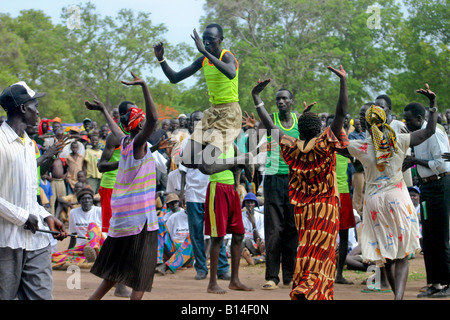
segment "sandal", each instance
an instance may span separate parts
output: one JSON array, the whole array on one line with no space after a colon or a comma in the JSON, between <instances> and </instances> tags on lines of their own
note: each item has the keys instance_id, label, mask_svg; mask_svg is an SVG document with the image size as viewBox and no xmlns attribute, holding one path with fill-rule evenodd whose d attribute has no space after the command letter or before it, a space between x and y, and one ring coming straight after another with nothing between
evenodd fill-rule
<instances>
[{"instance_id":1,"label":"sandal","mask_svg":"<svg viewBox=\"0 0 450 320\"><path fill-rule=\"evenodd\" d=\"M269 290L278 289L278 285L275 282L271 280L268 281L263 285L261 289L265 290Z\"/></svg>"}]
</instances>

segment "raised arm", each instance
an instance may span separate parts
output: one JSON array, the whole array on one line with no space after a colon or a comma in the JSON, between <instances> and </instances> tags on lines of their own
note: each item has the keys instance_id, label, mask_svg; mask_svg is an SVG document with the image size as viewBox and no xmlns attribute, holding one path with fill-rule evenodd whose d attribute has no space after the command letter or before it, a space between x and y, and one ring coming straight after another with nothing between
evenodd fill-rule
<instances>
[{"instance_id":1,"label":"raised arm","mask_svg":"<svg viewBox=\"0 0 450 320\"><path fill-rule=\"evenodd\" d=\"M177 83L191 76L199 70L202 66L203 56L194 61L192 64L178 72L174 71L168 64L164 55L164 44L161 42L153 46L154 51L160 65L164 73L171 83Z\"/></svg>"},{"instance_id":2,"label":"raised arm","mask_svg":"<svg viewBox=\"0 0 450 320\"><path fill-rule=\"evenodd\" d=\"M273 134L272 131L280 130L274 123L272 119L267 111L264 106L264 104L260 96L260 94L270 82L272 79L268 79L261 81L259 79L257 84L252 90L252 95L257 112L265 129L267 129L267 135L269 136Z\"/></svg>"},{"instance_id":3,"label":"raised arm","mask_svg":"<svg viewBox=\"0 0 450 320\"><path fill-rule=\"evenodd\" d=\"M429 99L430 105L430 112L429 117L426 128L412 132L410 135L410 148L420 144L426 140L430 137L435 133L438 114L437 113L437 109L436 94L429 89L429 85L426 83L426 89L420 89L415 91L424 95Z\"/></svg>"},{"instance_id":4,"label":"raised arm","mask_svg":"<svg viewBox=\"0 0 450 320\"><path fill-rule=\"evenodd\" d=\"M158 119L158 116L154 102L147 85L144 80L135 75L132 71L131 74L133 76L134 80L130 82L126 81L120 81L126 85L137 85L142 87L146 108L145 112L146 116L145 123L143 129L136 136L134 140L134 146L135 150L142 148L146 148L147 142L156 127Z\"/></svg>"},{"instance_id":5,"label":"raised arm","mask_svg":"<svg viewBox=\"0 0 450 320\"><path fill-rule=\"evenodd\" d=\"M107 110L103 103L97 100L93 100L93 102L85 101L85 105L87 109L92 110L101 111L104 116L112 133L113 133L120 142L125 135L113 119Z\"/></svg>"},{"instance_id":6,"label":"raised arm","mask_svg":"<svg viewBox=\"0 0 450 320\"><path fill-rule=\"evenodd\" d=\"M329 66L327 68L337 75L340 79L340 90L338 102L336 107L335 116L330 126L331 129L335 135L335 136L339 136L341 132L348 109L348 99L347 82L346 77L347 73L346 73L341 64L339 70L333 68Z\"/></svg>"}]
</instances>

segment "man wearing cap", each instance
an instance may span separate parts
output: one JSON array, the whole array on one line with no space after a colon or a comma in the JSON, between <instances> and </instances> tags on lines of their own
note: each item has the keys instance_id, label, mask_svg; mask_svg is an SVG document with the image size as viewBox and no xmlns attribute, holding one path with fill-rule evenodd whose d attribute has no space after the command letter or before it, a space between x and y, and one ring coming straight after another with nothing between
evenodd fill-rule
<instances>
[{"instance_id":1,"label":"man wearing cap","mask_svg":"<svg viewBox=\"0 0 450 320\"><path fill-rule=\"evenodd\" d=\"M82 130L82 131L86 131L89 135L90 132L93 128L92 120L89 118L85 118L82 123L83 123Z\"/></svg>"},{"instance_id":2,"label":"man wearing cap","mask_svg":"<svg viewBox=\"0 0 450 320\"><path fill-rule=\"evenodd\" d=\"M176 193L169 193L166 198L166 203L170 211L166 214L164 218L170 213L170 216L166 220L165 225L167 229L165 241L162 245L164 246L164 252L169 259L163 263L158 265L156 269L157 272L163 275L169 270L173 273L178 269L188 264L192 264L194 259L193 250L189 234L189 227L187 214L184 209L180 208L180 199Z\"/></svg>"},{"instance_id":3,"label":"man wearing cap","mask_svg":"<svg viewBox=\"0 0 450 320\"><path fill-rule=\"evenodd\" d=\"M67 235L62 223L37 203L37 167L34 144L24 130L29 126L36 125L39 113L37 109L38 105L38 99L46 93L37 93L30 89L25 82L19 82L6 88L0 95L0 103L7 113L7 120L0 128L0 193L0 256L2 260L0 264L0 300L11 300L16 298L26 300L43 300L52 299L53 281L52 276L50 240L47 233L35 232L39 229L48 229L61 233L54 237L62 241Z\"/></svg>"},{"instance_id":4,"label":"man wearing cap","mask_svg":"<svg viewBox=\"0 0 450 320\"><path fill-rule=\"evenodd\" d=\"M242 213L242 217L245 230L245 234L243 244L243 255L247 262L251 265L255 264L255 263L251 256L255 256L265 254L264 233L264 215L260 211L255 209L257 207L259 210L259 202L255 194L250 192L245 195L243 200L242 207L243 208Z\"/></svg>"}]
</instances>

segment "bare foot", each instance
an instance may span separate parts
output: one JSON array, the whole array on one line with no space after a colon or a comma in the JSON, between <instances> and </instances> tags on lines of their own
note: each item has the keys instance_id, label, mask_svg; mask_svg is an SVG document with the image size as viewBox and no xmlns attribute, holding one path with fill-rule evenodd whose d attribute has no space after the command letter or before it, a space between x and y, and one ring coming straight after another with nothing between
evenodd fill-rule
<instances>
[{"instance_id":1,"label":"bare foot","mask_svg":"<svg viewBox=\"0 0 450 320\"><path fill-rule=\"evenodd\" d=\"M235 282L230 282L229 287L229 289L234 290L250 291L254 291L254 288L250 288L246 286L239 281L233 281Z\"/></svg>"},{"instance_id":2,"label":"bare foot","mask_svg":"<svg viewBox=\"0 0 450 320\"><path fill-rule=\"evenodd\" d=\"M221 287L216 284L209 284L207 290L208 293L219 294L225 294L226 292L227 291L221 288Z\"/></svg>"}]
</instances>

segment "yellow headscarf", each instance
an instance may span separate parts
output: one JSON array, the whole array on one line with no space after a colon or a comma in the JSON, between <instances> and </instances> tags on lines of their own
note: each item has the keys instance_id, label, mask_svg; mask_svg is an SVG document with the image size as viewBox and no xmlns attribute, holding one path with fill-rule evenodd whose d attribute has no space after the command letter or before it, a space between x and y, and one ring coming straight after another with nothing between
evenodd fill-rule
<instances>
[{"instance_id":1,"label":"yellow headscarf","mask_svg":"<svg viewBox=\"0 0 450 320\"><path fill-rule=\"evenodd\" d=\"M388 161L392 156L392 148L395 153L398 149L397 144L397 140L395 131L386 123L386 115L383 108L374 105L370 105L372 106L366 111L365 117L367 122L370 127L370 131L376 154L376 159L377 165L385 165L390 161Z\"/></svg>"}]
</instances>

